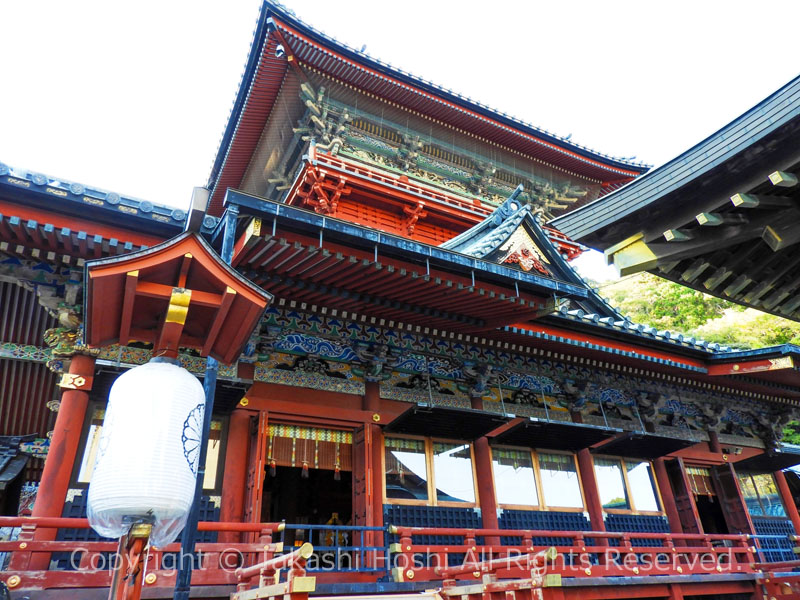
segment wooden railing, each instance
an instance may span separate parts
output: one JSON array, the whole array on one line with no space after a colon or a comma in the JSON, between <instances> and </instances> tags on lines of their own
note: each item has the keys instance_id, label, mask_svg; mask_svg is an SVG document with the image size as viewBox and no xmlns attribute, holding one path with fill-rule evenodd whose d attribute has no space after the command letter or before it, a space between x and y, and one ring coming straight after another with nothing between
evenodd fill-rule
<instances>
[{"instance_id":1,"label":"wooden railing","mask_svg":"<svg viewBox=\"0 0 800 600\"><path fill-rule=\"evenodd\" d=\"M523 579L549 575L572 578L657 575L752 574L779 568L783 563L770 563L767 570L758 555L756 536L720 535L443 528L389 526L387 530L367 527L305 525L321 543L312 559L334 556L328 569L320 559L310 568L320 582L373 582L391 572L395 581L475 580L483 575L480 569L471 570L464 567L478 564L489 565L497 579ZM117 541L54 541L57 530L89 528L87 519L0 517L0 527L20 527L18 540L0 542L0 553L10 553L10 562L0 577L12 590L59 588L107 588L111 579L111 565L118 548ZM282 536L293 528L282 523L235 523L201 522L197 529L222 533L234 542L198 542L193 556L181 557L179 543L148 550L144 578L144 589L174 587L178 560L193 560L193 585L229 586L232 592L239 581L235 570L261 564L295 548L282 545ZM62 563L49 569L53 552ZM343 561L345 555L353 560Z\"/></svg>"},{"instance_id":2,"label":"wooden railing","mask_svg":"<svg viewBox=\"0 0 800 600\"><path fill-rule=\"evenodd\" d=\"M43 533L57 529L89 529L87 519L65 518L0 517L0 527L21 527L17 540L0 542L0 552L12 553L7 569L0 573L0 579L11 589L83 588L108 587L111 580L111 569L118 547L118 541L60 541L41 539ZM162 548L150 548L146 558L144 581L146 587L174 587L179 560L191 560L195 570L192 577L192 585L233 585L237 583L236 569L270 559L282 550L282 544L273 542L273 538L283 527L283 523L242 523L200 522L198 531L237 532L245 539L250 538L248 542L198 542L195 547L195 554L187 557L180 556L180 545L177 541ZM41 568L42 564L49 565L54 553L63 553L59 558L66 563L66 569Z\"/></svg>"},{"instance_id":3,"label":"wooden railing","mask_svg":"<svg viewBox=\"0 0 800 600\"><path fill-rule=\"evenodd\" d=\"M389 533L398 537L390 546L393 577L395 581L437 580L455 564L493 560L498 577L515 579L530 576L531 572L561 575L565 577L589 577L710 574L729 573L755 573L756 550L752 535L725 535L548 531L534 530L466 529L413 527L390 527ZM558 555L554 560L538 563L529 558L553 545ZM459 544L419 543L421 535L429 540L438 538L460 539ZM520 543L501 543L501 538L511 539ZM472 576L481 576L477 571Z\"/></svg>"}]
</instances>

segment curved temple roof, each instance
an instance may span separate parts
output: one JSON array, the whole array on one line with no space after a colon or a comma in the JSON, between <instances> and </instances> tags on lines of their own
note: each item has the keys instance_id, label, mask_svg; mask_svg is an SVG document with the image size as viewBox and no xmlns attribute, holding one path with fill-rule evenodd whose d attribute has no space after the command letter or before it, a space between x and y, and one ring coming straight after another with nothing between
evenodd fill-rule
<instances>
[{"instance_id":1,"label":"curved temple roof","mask_svg":"<svg viewBox=\"0 0 800 600\"><path fill-rule=\"evenodd\" d=\"M800 321L800 264L796 245L800 240L800 158L797 141L800 131L800 76L709 137L661 167L636 180L617 191L551 221L551 225L580 242L604 251L622 275L647 270L700 291L783 317Z\"/></svg>"},{"instance_id":2,"label":"curved temple roof","mask_svg":"<svg viewBox=\"0 0 800 600\"><path fill-rule=\"evenodd\" d=\"M398 69L340 43L303 22L280 4L264 1L239 90L213 165L208 184L212 192L210 210L214 215L220 213L225 189L238 187L289 68L312 68L357 89L476 135L490 142L507 146L544 162L603 183L606 192L647 171L647 166L611 157L579 145Z\"/></svg>"}]
</instances>

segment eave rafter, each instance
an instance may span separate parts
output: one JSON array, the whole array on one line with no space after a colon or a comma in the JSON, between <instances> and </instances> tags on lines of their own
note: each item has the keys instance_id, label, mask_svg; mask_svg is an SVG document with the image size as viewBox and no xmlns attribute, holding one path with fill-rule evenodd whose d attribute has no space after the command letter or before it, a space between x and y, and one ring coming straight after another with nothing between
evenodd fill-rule
<instances>
[{"instance_id":1,"label":"eave rafter","mask_svg":"<svg viewBox=\"0 0 800 600\"><path fill-rule=\"evenodd\" d=\"M224 264L203 239L194 234L184 234L152 248L122 257L88 262L86 278L86 337L88 345L96 347L118 342L124 344L134 341L153 343L155 352L176 357L180 347L194 348L204 356L212 356L227 364L234 362L258 320L271 299L271 295L260 289Z\"/></svg>"},{"instance_id":2,"label":"eave rafter","mask_svg":"<svg viewBox=\"0 0 800 600\"><path fill-rule=\"evenodd\" d=\"M691 220L680 214L672 217L671 226L660 234L643 232L607 249L605 254L623 275L645 270L653 270L668 278L749 306L791 318L800 318L800 257L792 251L800 239L800 188L796 173L800 166L795 164L789 169L775 171L726 198L710 200Z\"/></svg>"}]
</instances>

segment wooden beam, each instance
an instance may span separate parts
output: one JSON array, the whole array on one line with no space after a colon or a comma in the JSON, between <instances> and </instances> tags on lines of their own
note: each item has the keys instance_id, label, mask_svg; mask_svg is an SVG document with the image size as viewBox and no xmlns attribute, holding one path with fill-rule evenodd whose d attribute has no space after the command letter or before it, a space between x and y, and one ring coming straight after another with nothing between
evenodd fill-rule
<instances>
[{"instance_id":1,"label":"wooden beam","mask_svg":"<svg viewBox=\"0 0 800 600\"><path fill-rule=\"evenodd\" d=\"M172 296L174 288L168 285L152 282L146 282L138 281L136 288L137 295L148 297L164 299L168 299ZM222 296L214 293L192 290L192 303L199 306L218 307L222 300Z\"/></svg>"},{"instance_id":2,"label":"wooden beam","mask_svg":"<svg viewBox=\"0 0 800 600\"><path fill-rule=\"evenodd\" d=\"M773 186L780 187L795 187L798 183L798 177L792 174L782 171L776 171L767 176Z\"/></svg>"},{"instance_id":3,"label":"wooden beam","mask_svg":"<svg viewBox=\"0 0 800 600\"><path fill-rule=\"evenodd\" d=\"M667 241L646 243L640 239L619 250L613 256L613 261L622 275L653 269L661 265L681 260L698 258L702 255L739 245L745 242L759 240L764 228L775 222L800 222L800 210L794 208L777 212L766 211L744 224L699 229L694 232L696 236L693 240L688 238L679 243ZM754 246L745 245L747 251Z\"/></svg>"},{"instance_id":4,"label":"wooden beam","mask_svg":"<svg viewBox=\"0 0 800 600\"><path fill-rule=\"evenodd\" d=\"M794 364L792 356L781 356L783 357L745 361L741 362L710 365L708 368L708 375L713 376L722 376L739 375L760 372L787 369L794 369Z\"/></svg>"},{"instance_id":5,"label":"wooden beam","mask_svg":"<svg viewBox=\"0 0 800 600\"><path fill-rule=\"evenodd\" d=\"M670 229L665 231L663 235L667 242L681 242L688 241L694 239L694 235L690 232L684 229Z\"/></svg>"},{"instance_id":6,"label":"wooden beam","mask_svg":"<svg viewBox=\"0 0 800 600\"><path fill-rule=\"evenodd\" d=\"M121 315L119 338L120 345L125 346L130 340L130 331L132 319L139 273L139 269L126 273L125 288L123 294L123 303Z\"/></svg>"},{"instance_id":7,"label":"wooden beam","mask_svg":"<svg viewBox=\"0 0 800 600\"><path fill-rule=\"evenodd\" d=\"M697 215L696 219L699 225L704 226L711 226L715 227L727 224L739 224L746 223L747 219L742 215L735 213L724 213L704 212Z\"/></svg>"},{"instance_id":8,"label":"wooden beam","mask_svg":"<svg viewBox=\"0 0 800 600\"><path fill-rule=\"evenodd\" d=\"M181 337L185 324L193 294L192 290L174 287L171 292L165 318L154 346L153 355L160 356L177 357Z\"/></svg>"},{"instance_id":9,"label":"wooden beam","mask_svg":"<svg viewBox=\"0 0 800 600\"><path fill-rule=\"evenodd\" d=\"M231 306L236 296L236 291L229 287L227 287L226 291L223 295L222 300L209 330L207 334L205 343L200 352L201 356L208 356L213 346L216 341L223 324L227 316Z\"/></svg>"},{"instance_id":10,"label":"wooden beam","mask_svg":"<svg viewBox=\"0 0 800 600\"><path fill-rule=\"evenodd\" d=\"M705 288L711 291L726 281L739 267L739 265L745 264L753 254L757 252L758 246L755 244L751 244L746 251L738 253L733 253L728 255L728 259L717 268L703 283Z\"/></svg>"},{"instance_id":11,"label":"wooden beam","mask_svg":"<svg viewBox=\"0 0 800 600\"><path fill-rule=\"evenodd\" d=\"M796 206L796 202L791 198L783 196L769 196L741 193L732 195L730 199L733 205L738 208L764 208L768 209L781 208L788 208Z\"/></svg>"},{"instance_id":12,"label":"wooden beam","mask_svg":"<svg viewBox=\"0 0 800 600\"><path fill-rule=\"evenodd\" d=\"M705 257L700 257L694 261L688 268L684 270L680 277L684 281L690 283L698 277L710 267L714 265Z\"/></svg>"},{"instance_id":13,"label":"wooden beam","mask_svg":"<svg viewBox=\"0 0 800 600\"><path fill-rule=\"evenodd\" d=\"M764 273L769 273L773 267L784 262L784 255L773 254L766 260L761 260L756 264L752 264L733 281L723 292L724 294L732 297L737 295L752 283L760 280Z\"/></svg>"},{"instance_id":14,"label":"wooden beam","mask_svg":"<svg viewBox=\"0 0 800 600\"><path fill-rule=\"evenodd\" d=\"M770 225L764 228L761 236L765 243L771 248L773 252L777 252L795 244L800 241L800 223L786 223L781 225Z\"/></svg>"},{"instance_id":15,"label":"wooden beam","mask_svg":"<svg viewBox=\"0 0 800 600\"><path fill-rule=\"evenodd\" d=\"M185 253L182 261L177 284L177 287L181 288L185 288L188 275L188 271L190 267L193 256L189 252Z\"/></svg>"},{"instance_id":16,"label":"wooden beam","mask_svg":"<svg viewBox=\"0 0 800 600\"><path fill-rule=\"evenodd\" d=\"M794 253L793 259L788 260L782 255L777 261L774 257L767 263L777 262L779 268L775 269L765 268L769 265L760 264L758 269L769 274L761 278L760 283L747 293L743 300L748 303L755 303L778 283L783 280L784 276L794 270L800 262L800 254Z\"/></svg>"}]
</instances>

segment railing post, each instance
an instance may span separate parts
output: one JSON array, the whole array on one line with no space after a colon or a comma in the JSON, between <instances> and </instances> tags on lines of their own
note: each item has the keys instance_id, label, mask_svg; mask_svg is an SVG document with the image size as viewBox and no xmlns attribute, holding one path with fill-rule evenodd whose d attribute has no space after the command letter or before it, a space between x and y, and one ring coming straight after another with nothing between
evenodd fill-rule
<instances>
[{"instance_id":1,"label":"railing post","mask_svg":"<svg viewBox=\"0 0 800 600\"><path fill-rule=\"evenodd\" d=\"M30 570L31 554L30 550L26 550L29 542L35 540L36 528L36 524L27 524L22 526L17 539L19 550L16 550L12 553L9 565L9 571L26 571Z\"/></svg>"},{"instance_id":2,"label":"railing post","mask_svg":"<svg viewBox=\"0 0 800 600\"><path fill-rule=\"evenodd\" d=\"M800 514L796 503L789 487L784 472L779 470L773 473L786 513L790 520L797 535L800 535Z\"/></svg>"}]
</instances>

